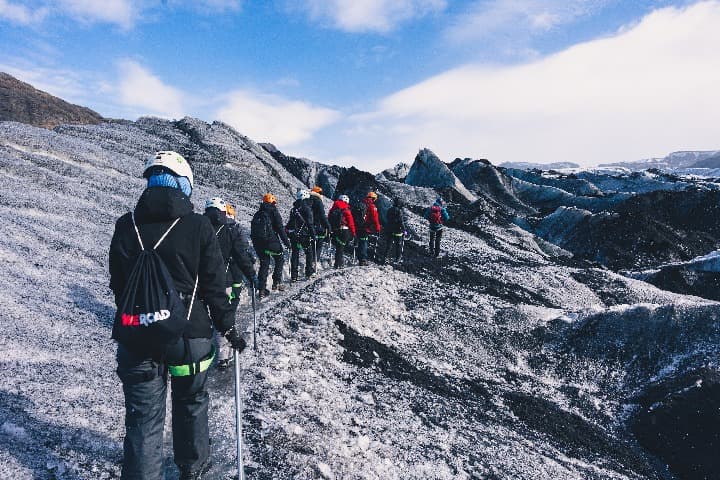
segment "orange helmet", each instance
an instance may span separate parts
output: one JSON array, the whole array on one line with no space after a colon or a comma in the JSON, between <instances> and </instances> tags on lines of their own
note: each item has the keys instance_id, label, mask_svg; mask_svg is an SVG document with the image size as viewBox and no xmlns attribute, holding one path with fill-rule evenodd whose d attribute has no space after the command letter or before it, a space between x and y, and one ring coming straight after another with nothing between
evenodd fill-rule
<instances>
[{"instance_id":1,"label":"orange helmet","mask_svg":"<svg viewBox=\"0 0 720 480\"><path fill-rule=\"evenodd\" d=\"M316 193L320 193L321 194L323 190L322 189L321 187L316 185L316 186L313 187L311 191Z\"/></svg>"},{"instance_id":2,"label":"orange helmet","mask_svg":"<svg viewBox=\"0 0 720 480\"><path fill-rule=\"evenodd\" d=\"M236 218L236 211L233 205L232 205L228 203L226 205L226 215L229 217L234 218L232 219Z\"/></svg>"},{"instance_id":3,"label":"orange helmet","mask_svg":"<svg viewBox=\"0 0 720 480\"><path fill-rule=\"evenodd\" d=\"M276 197L271 193L266 193L263 197L263 202L266 203L272 203L272 204L276 203Z\"/></svg>"},{"instance_id":4,"label":"orange helmet","mask_svg":"<svg viewBox=\"0 0 720 480\"><path fill-rule=\"evenodd\" d=\"M372 191L367 194L367 197L373 199L373 200L377 200L378 196L375 192Z\"/></svg>"}]
</instances>

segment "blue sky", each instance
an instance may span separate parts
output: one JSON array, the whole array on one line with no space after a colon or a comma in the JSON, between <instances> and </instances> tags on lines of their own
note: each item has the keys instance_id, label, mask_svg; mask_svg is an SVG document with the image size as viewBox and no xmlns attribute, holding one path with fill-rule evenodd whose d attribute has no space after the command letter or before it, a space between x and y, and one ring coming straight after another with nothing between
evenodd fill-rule
<instances>
[{"instance_id":1,"label":"blue sky","mask_svg":"<svg viewBox=\"0 0 720 480\"><path fill-rule=\"evenodd\" d=\"M207 0L0 0L0 69L72 102L88 106L105 116L134 119L145 114L177 119L188 114L208 121L223 120L256 141L270 141L288 154L378 171L398 162L411 162L418 149L427 146L448 162L456 157L488 158L495 163L506 161L572 161L586 165L664 155L675 150L719 150L720 78L720 1L610 0Z\"/></svg>"}]
</instances>

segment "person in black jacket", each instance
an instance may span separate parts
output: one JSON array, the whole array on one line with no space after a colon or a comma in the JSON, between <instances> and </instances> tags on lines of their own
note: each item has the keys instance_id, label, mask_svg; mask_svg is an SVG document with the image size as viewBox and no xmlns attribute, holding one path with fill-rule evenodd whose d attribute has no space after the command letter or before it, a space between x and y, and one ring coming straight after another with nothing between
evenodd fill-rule
<instances>
[{"instance_id":1,"label":"person in black jacket","mask_svg":"<svg viewBox=\"0 0 720 480\"><path fill-rule=\"evenodd\" d=\"M305 256L305 277L309 278L313 276L315 272L314 266L315 256L314 258L316 240L314 226L315 225L312 208L312 202L308 190L299 190L289 216L286 226L286 230L291 241L291 281L298 281L299 259L299 252L304 250Z\"/></svg>"},{"instance_id":2,"label":"person in black jacket","mask_svg":"<svg viewBox=\"0 0 720 480\"><path fill-rule=\"evenodd\" d=\"M319 186L314 186L310 193L312 204L312 209L315 228L316 239L314 252L316 261L324 267L328 266L323 261L323 252L326 243L330 242L330 232L331 228L327 217L325 213L325 208L321 197L323 189Z\"/></svg>"},{"instance_id":3,"label":"person in black jacket","mask_svg":"<svg viewBox=\"0 0 720 480\"><path fill-rule=\"evenodd\" d=\"M257 285L258 279L254 269L255 258L250 249L248 241L233 218L228 215L228 206L225 201L218 197L214 197L206 201L204 215L209 218L215 232L224 261L226 293L229 301L235 312L239 303L239 298L245 278L253 288ZM216 338L218 345L218 368L223 369L228 367L232 358L232 347L222 335L217 334Z\"/></svg>"},{"instance_id":4,"label":"person in black jacket","mask_svg":"<svg viewBox=\"0 0 720 480\"><path fill-rule=\"evenodd\" d=\"M382 242L383 247L379 256L379 263L383 264L389 252L396 264L401 260L403 252L403 246L404 238L407 232L406 220L404 215L402 199L396 198L392 207L389 208L386 214L386 223L382 231Z\"/></svg>"},{"instance_id":5,"label":"person in black jacket","mask_svg":"<svg viewBox=\"0 0 720 480\"><path fill-rule=\"evenodd\" d=\"M273 282L272 289L281 291L285 289L282 283L282 276L284 263L283 246L290 247L290 242L283 227L282 219L276 205L276 198L271 192L264 195L263 200L251 223L251 239L255 250L260 260L260 265L258 275L258 296L262 298L270 294L266 287L270 264L274 260Z\"/></svg>"},{"instance_id":6,"label":"person in black jacket","mask_svg":"<svg viewBox=\"0 0 720 480\"><path fill-rule=\"evenodd\" d=\"M192 305L189 317L189 326L180 340L162 352L141 350L132 345L118 344L117 357L117 372L122 382L125 399L125 423L126 429L122 478L163 478L163 436L168 372L171 376L173 419L173 440L174 460L181 472L181 479L196 478L210 467L210 450L208 424L209 397L206 387L207 369L214 355L212 343L213 325L226 336L235 349L242 351L246 344L234 325L234 314L226 296L223 258L210 221L201 215L193 213L193 206L189 199L193 184L192 171L183 157L175 152L159 152L146 163L144 175L148 180L148 187L143 192L134 211L137 235L129 212L117 220L109 252L110 285L118 304L140 249L138 234L145 245L155 245L176 219L180 219L156 250L166 265L175 286L187 306Z\"/></svg>"}]
</instances>

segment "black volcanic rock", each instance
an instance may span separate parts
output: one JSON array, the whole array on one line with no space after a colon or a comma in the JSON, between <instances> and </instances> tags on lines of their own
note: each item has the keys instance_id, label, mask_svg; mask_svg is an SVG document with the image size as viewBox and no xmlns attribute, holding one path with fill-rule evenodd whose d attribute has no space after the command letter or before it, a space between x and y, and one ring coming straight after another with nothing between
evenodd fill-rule
<instances>
[{"instance_id":1,"label":"black volcanic rock","mask_svg":"<svg viewBox=\"0 0 720 480\"><path fill-rule=\"evenodd\" d=\"M512 187L512 179L506 176L486 160L474 160L467 158L465 159L457 159L450 164L452 171L465 187L479 196L485 196L504 206L507 210L523 214L536 214L537 210L522 202L515 194Z\"/></svg>"},{"instance_id":2,"label":"black volcanic rock","mask_svg":"<svg viewBox=\"0 0 720 480\"><path fill-rule=\"evenodd\" d=\"M0 72L0 121L14 121L44 128L51 129L62 124L97 124L104 121L103 117L89 108L71 104L61 99L39 90L5 73Z\"/></svg>"},{"instance_id":3,"label":"black volcanic rock","mask_svg":"<svg viewBox=\"0 0 720 480\"><path fill-rule=\"evenodd\" d=\"M632 425L632 429L641 445L667 463L671 471L681 479L708 479L717 478L720 471L720 397L720 373L716 370L707 368L685 374L677 378L670 378L649 387L640 399L641 409L637 414Z\"/></svg>"},{"instance_id":4,"label":"black volcanic rock","mask_svg":"<svg viewBox=\"0 0 720 480\"><path fill-rule=\"evenodd\" d=\"M336 186L341 175L347 169L339 166L329 166L303 158L294 157L286 155L271 144L267 143L261 143L260 146L264 149L279 163L309 188L318 185L323 189L323 195L331 199L335 198Z\"/></svg>"}]
</instances>

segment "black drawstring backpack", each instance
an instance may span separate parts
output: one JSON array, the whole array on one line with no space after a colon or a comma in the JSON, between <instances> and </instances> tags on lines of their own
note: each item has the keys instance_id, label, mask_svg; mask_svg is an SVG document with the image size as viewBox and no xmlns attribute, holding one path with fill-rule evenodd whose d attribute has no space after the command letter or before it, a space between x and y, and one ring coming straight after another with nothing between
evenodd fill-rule
<instances>
[{"instance_id":1,"label":"black drawstring backpack","mask_svg":"<svg viewBox=\"0 0 720 480\"><path fill-rule=\"evenodd\" d=\"M185 307L164 262L155 250L181 218L176 219L151 250L145 249L132 213L132 222L141 248L120 298L111 337L129 349L164 353L167 347L180 339L188 326L198 283L197 276L189 308Z\"/></svg>"}]
</instances>

